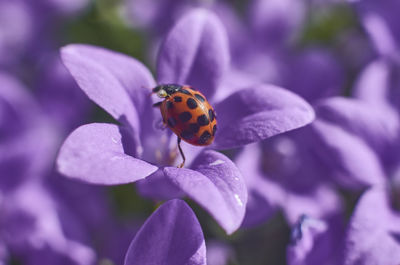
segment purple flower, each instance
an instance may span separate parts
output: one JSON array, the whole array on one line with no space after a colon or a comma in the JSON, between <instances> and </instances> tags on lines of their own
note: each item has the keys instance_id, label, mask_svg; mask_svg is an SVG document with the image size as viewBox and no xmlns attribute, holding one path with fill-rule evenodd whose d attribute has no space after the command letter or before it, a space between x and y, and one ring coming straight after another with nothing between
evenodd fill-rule
<instances>
[{"instance_id":1,"label":"purple flower","mask_svg":"<svg viewBox=\"0 0 400 265\"><path fill-rule=\"evenodd\" d=\"M39 106L21 83L11 76L5 73L0 73L0 81L1 85L0 96L0 147L0 170L4 176L0 180L0 189L5 190L13 189L33 175L38 177L42 177L49 172L49 162L55 154L58 135L52 128L47 120L43 116ZM13 178L5 177L9 175L13 176ZM41 139L39 144L36 139Z\"/></svg>"},{"instance_id":2,"label":"purple flower","mask_svg":"<svg viewBox=\"0 0 400 265\"><path fill-rule=\"evenodd\" d=\"M58 135L41 111L40 108L22 84L9 75L1 72L0 77L1 88L0 93L0 107L1 111L0 126L1 139L0 144L0 170L1 174L0 183L0 244L3 248L5 259L10 255L14 255L28 264L37 264L39 260L54 259L52 263L56 264L56 260L65 259L75 264L91 264L95 257L94 251L87 245L88 239L87 234L81 233L72 239L69 235L77 231L80 225L64 226L59 215L69 216L73 215L72 211L63 203L55 198L50 187L43 185L43 180L47 178L51 171L51 167L56 148ZM70 224L75 220L71 217ZM43 256L38 254L46 252Z\"/></svg>"},{"instance_id":3,"label":"purple flower","mask_svg":"<svg viewBox=\"0 0 400 265\"><path fill-rule=\"evenodd\" d=\"M309 126L279 135L260 143L244 147L241 153L234 160L242 172L248 189L248 201L243 226L248 227L255 226L267 221L281 209L287 222L293 229L293 241L287 250L288 264L320 264L328 260L334 264L340 264L342 257L342 248L344 233L343 210L341 198L333 186L330 179L326 177L331 171L321 165L315 156L314 148L318 148L318 143L310 132Z\"/></svg>"},{"instance_id":4,"label":"purple flower","mask_svg":"<svg viewBox=\"0 0 400 265\"><path fill-rule=\"evenodd\" d=\"M326 220L315 219L306 215L302 215L292 229L291 238L291 243L287 249L287 254L288 264L293 265L303 265L322 264L326 263L333 264L342 264L343 255L341 246L343 245L344 231L344 226L339 216L334 217Z\"/></svg>"},{"instance_id":5,"label":"purple flower","mask_svg":"<svg viewBox=\"0 0 400 265\"><path fill-rule=\"evenodd\" d=\"M209 9L211 11L215 12L222 21L227 30L229 35L232 32L238 32L239 28L241 27L237 20L235 11L232 5L228 3L215 1L181 0L169 0L161 2L154 0L123 0L123 14L130 25L145 32L147 37L149 35L154 39L164 36L179 19L186 13L196 8L200 7ZM237 43L231 43L231 45L237 45Z\"/></svg>"},{"instance_id":6,"label":"purple flower","mask_svg":"<svg viewBox=\"0 0 400 265\"><path fill-rule=\"evenodd\" d=\"M17 72L21 72L21 61L25 63L24 67L28 66L25 59L28 58L36 62L42 59L43 51L47 51L53 47L56 41L54 37L54 32L59 25L63 17L74 15L88 5L89 0L38 0L34 2L29 0L22 0L8 1L2 0L0 3L0 30L1 34L0 39L0 66L5 66L10 70Z\"/></svg>"},{"instance_id":7,"label":"purple flower","mask_svg":"<svg viewBox=\"0 0 400 265\"><path fill-rule=\"evenodd\" d=\"M142 265L159 264L194 265L206 265L206 250L204 238L200 225L194 213L186 203L180 200L175 199L165 203L150 216L138 232L132 242L125 257L124 265L133 265L138 264Z\"/></svg>"},{"instance_id":8,"label":"purple flower","mask_svg":"<svg viewBox=\"0 0 400 265\"><path fill-rule=\"evenodd\" d=\"M390 253L396 253L399 243L396 236L398 232L393 224L398 221L397 212L388 206L388 190L381 188L387 186L395 186L399 165L399 132L400 127L398 101L398 80L397 76L398 66L397 62L387 58L381 58L370 63L360 75L353 90L356 99L337 97L330 98L319 101L315 106L317 119L307 129L314 142L310 149L316 163L320 165L327 178L345 189L358 190L369 188L361 198L357 205L345 236L346 246L343 261L337 264L389 264L398 262L399 258ZM313 264L309 259L318 257L318 253L312 253L305 259L300 259L306 264Z\"/></svg>"},{"instance_id":9,"label":"purple flower","mask_svg":"<svg viewBox=\"0 0 400 265\"><path fill-rule=\"evenodd\" d=\"M38 0L35 4L34 8L38 11L46 11L50 13L50 17L55 15L63 15L61 16L69 15L73 15L77 13L83 9L89 4L89 0Z\"/></svg>"},{"instance_id":10,"label":"purple flower","mask_svg":"<svg viewBox=\"0 0 400 265\"><path fill-rule=\"evenodd\" d=\"M263 49L281 49L289 44L293 39L296 33L299 31L305 16L306 9L304 1L278 0L265 1L261 0L253 0L249 6L248 17L253 36L256 38L256 45L263 46Z\"/></svg>"},{"instance_id":11,"label":"purple flower","mask_svg":"<svg viewBox=\"0 0 400 265\"><path fill-rule=\"evenodd\" d=\"M394 62L387 58L376 58L367 65L359 75L354 88L354 97L366 102L370 105L388 112L387 116L394 115L389 112L400 112L400 96L397 89L400 87L400 80L398 77L400 70L400 62Z\"/></svg>"},{"instance_id":12,"label":"purple flower","mask_svg":"<svg viewBox=\"0 0 400 265\"><path fill-rule=\"evenodd\" d=\"M117 263L122 263L120 247L127 247L127 230L118 222L111 217L109 205L105 198L103 189L71 181L61 177L53 171L54 159L61 140L65 135L66 125L54 124L52 119L43 111L47 106L48 101L43 100L40 105L22 84L10 75L1 72L0 77L0 218L0 259L7 261L11 256L25 264L92 264L96 258L105 255ZM63 113L63 104L58 105L52 101L53 112ZM75 101L66 94L66 98L58 103L70 100L70 104ZM96 250L91 244L94 237L96 241Z\"/></svg>"},{"instance_id":13,"label":"purple flower","mask_svg":"<svg viewBox=\"0 0 400 265\"><path fill-rule=\"evenodd\" d=\"M214 240L210 241L208 241L206 245L207 251L207 264L210 265L226 265L234 256L234 252L230 245Z\"/></svg>"},{"instance_id":14,"label":"purple flower","mask_svg":"<svg viewBox=\"0 0 400 265\"><path fill-rule=\"evenodd\" d=\"M264 1L253 0L248 7L246 20L250 22L248 27L244 30L230 31L229 38L235 40L240 36L245 35L239 49L232 49L232 73L233 83L244 82L251 85L260 81L282 86L296 93L312 103L321 98L340 94L346 77L336 54L329 48L315 45L299 49L296 37L301 34L301 29L305 27L307 7L305 3L301 1L280 0ZM238 76L235 69L240 69L248 76ZM240 18L236 15L237 24L242 25Z\"/></svg>"},{"instance_id":15,"label":"purple flower","mask_svg":"<svg viewBox=\"0 0 400 265\"><path fill-rule=\"evenodd\" d=\"M331 169L331 177L340 184L349 188L360 188L385 182L386 178L385 168L380 159L378 150L388 150L387 142L394 137L397 131L397 123L394 119L389 119L385 112L379 111L378 109L371 113L369 105L355 100L341 98L337 98L326 102L326 104L320 106L321 111L326 113L325 117L321 115L322 117L314 123L312 127L315 138L320 144L319 155L321 162Z\"/></svg>"},{"instance_id":16,"label":"purple flower","mask_svg":"<svg viewBox=\"0 0 400 265\"><path fill-rule=\"evenodd\" d=\"M170 28L182 15L193 3L189 0L171 0L165 1L161 3L156 1L148 0L138 0L140 1L124 0L124 6L125 14L129 22L133 27L146 30L148 32L158 35L162 35L166 33Z\"/></svg>"},{"instance_id":17,"label":"purple flower","mask_svg":"<svg viewBox=\"0 0 400 265\"><path fill-rule=\"evenodd\" d=\"M51 53L48 54L38 70L37 81L35 84L36 93L43 110L49 118L54 126L62 132L68 132L79 124L85 119L85 115L88 116L89 108L91 103L80 89L65 67L62 63L58 53L56 54ZM71 108L71 104L76 107Z\"/></svg>"},{"instance_id":18,"label":"purple flower","mask_svg":"<svg viewBox=\"0 0 400 265\"><path fill-rule=\"evenodd\" d=\"M34 18L28 4L23 1L0 1L0 15L1 19L0 26L1 35L0 40L0 65L4 66L4 65L8 66L17 62L23 52L24 53L26 48L26 44L30 42L33 36Z\"/></svg>"},{"instance_id":19,"label":"purple flower","mask_svg":"<svg viewBox=\"0 0 400 265\"><path fill-rule=\"evenodd\" d=\"M345 77L344 71L332 52L326 49L313 47L313 48L306 49L297 54L289 55L286 64L288 65L284 68L281 81L285 87L301 96L311 103L315 103L317 100L341 94Z\"/></svg>"},{"instance_id":20,"label":"purple flower","mask_svg":"<svg viewBox=\"0 0 400 265\"><path fill-rule=\"evenodd\" d=\"M55 264L60 260L64 259L73 264L92 264L95 258L95 254L93 250L87 246L89 236L81 231L77 233L76 228L68 227L62 224L59 214L67 216L71 213L61 203L57 202L49 191L42 187L41 183L31 181L19 186L15 191L0 193L1 197L0 208L1 215L0 222L0 243L6 244L6 251L16 256L28 264L38 264L49 258ZM66 233L70 234L74 232L78 237L73 239L67 236ZM73 222L74 218L70 218L68 222ZM45 252L40 256L37 254ZM11 177L7 175L5 177Z\"/></svg>"},{"instance_id":21,"label":"purple flower","mask_svg":"<svg viewBox=\"0 0 400 265\"><path fill-rule=\"evenodd\" d=\"M202 5L215 12L227 30L232 61L232 66L228 71L221 85L230 89L228 90L239 89L263 82L279 85L293 91L311 102L322 97L340 94L345 77L339 62L334 56L333 52L323 47L314 47L298 50L295 41L304 26L307 8L305 3L301 1L279 0L263 1L256 0L250 1L244 5L247 17L243 19L232 6L218 2L208 4L200 1L188 1L184 0L168 2L161 4L150 1L136 1L126 0L128 10L137 15L131 17L142 22L132 24L146 29L146 33L151 32L155 29L164 31L170 27L174 21L181 17L184 12L197 5ZM225 90L218 90L218 95Z\"/></svg>"},{"instance_id":22,"label":"purple flower","mask_svg":"<svg viewBox=\"0 0 400 265\"><path fill-rule=\"evenodd\" d=\"M377 2L369 0L364 0L360 1L352 1L355 8L360 18L361 23L370 38L377 53L383 56L387 56L398 61L400 59L398 50L400 43L400 29L397 14L397 10L399 10L400 6L399 2L395 0L389 0L377 3Z\"/></svg>"},{"instance_id":23,"label":"purple flower","mask_svg":"<svg viewBox=\"0 0 400 265\"><path fill-rule=\"evenodd\" d=\"M61 149L57 162L59 171L64 175L92 183L111 185L132 182L146 178L141 186L151 185L158 197L157 191L161 190L161 197L176 197L177 188L204 207L229 234L239 227L242 220L247 199L247 195L240 171L226 156L211 150L204 150L184 144L183 148L189 161L193 161L190 168L181 169L169 167L176 157L176 138L167 132L155 129L153 125L160 117L159 111L153 109L149 93L156 83L149 71L141 63L130 57L100 48L86 45L70 45L62 49L62 60L83 91L94 101L120 122L121 126L110 124L89 124L78 128L68 137ZM262 85L243 89L218 100L213 98L228 66L229 58L227 37L223 27L215 15L205 10L197 9L182 17L165 38L158 56L157 69L158 84L170 83L187 84L200 89L217 111L219 127L212 147L225 149L236 147L263 139L304 125L312 121L314 114L310 106L296 95L277 87ZM166 166L162 169L155 165Z\"/></svg>"},{"instance_id":24,"label":"purple flower","mask_svg":"<svg viewBox=\"0 0 400 265\"><path fill-rule=\"evenodd\" d=\"M381 264L396 265L400 260L400 247L399 236L400 231L399 227L400 215L391 209L387 195L387 191L382 187L374 187L364 192L356 206L348 228L345 246L345 260L343 264L349 265L356 264L362 265L367 264Z\"/></svg>"},{"instance_id":25,"label":"purple flower","mask_svg":"<svg viewBox=\"0 0 400 265\"><path fill-rule=\"evenodd\" d=\"M247 227L257 225L266 221L279 210L282 209L286 219L289 224L293 224L304 214L312 218L323 219L328 219L332 216L341 213L341 202L336 192L327 182L322 176L326 173L313 162L311 155L308 151L308 143L303 143L307 139L307 135L302 128L300 131L282 135L274 138L263 143L264 147L255 144L247 146L242 151L235 159L236 164L243 173L249 195L245 218L243 225Z\"/></svg>"},{"instance_id":26,"label":"purple flower","mask_svg":"<svg viewBox=\"0 0 400 265\"><path fill-rule=\"evenodd\" d=\"M311 127L315 140L319 142L319 147L314 150L319 155L318 159L330 169L331 177L339 184L349 188L359 189L368 186L384 183L392 179L396 173L400 162L399 143L399 136L400 128L398 96L397 88L400 84L396 78L398 69L397 65L382 59L371 63L361 74L355 86L354 93L358 99L334 98L320 102L317 107L317 119Z\"/></svg>"}]
</instances>

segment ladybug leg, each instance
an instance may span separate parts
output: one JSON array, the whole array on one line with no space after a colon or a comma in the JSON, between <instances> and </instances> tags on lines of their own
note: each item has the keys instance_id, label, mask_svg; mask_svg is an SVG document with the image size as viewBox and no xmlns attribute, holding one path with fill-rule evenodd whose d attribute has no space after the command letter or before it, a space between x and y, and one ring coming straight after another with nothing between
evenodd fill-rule
<instances>
[{"instance_id":1,"label":"ladybug leg","mask_svg":"<svg viewBox=\"0 0 400 265\"><path fill-rule=\"evenodd\" d=\"M162 101L159 102L155 103L154 102L153 107L160 107L162 103Z\"/></svg>"},{"instance_id":2,"label":"ladybug leg","mask_svg":"<svg viewBox=\"0 0 400 265\"><path fill-rule=\"evenodd\" d=\"M185 163L185 156L182 150L180 145L181 141L181 139L179 136L177 139L178 148L182 157L183 161L178 167L180 168L184 168L183 167Z\"/></svg>"}]
</instances>

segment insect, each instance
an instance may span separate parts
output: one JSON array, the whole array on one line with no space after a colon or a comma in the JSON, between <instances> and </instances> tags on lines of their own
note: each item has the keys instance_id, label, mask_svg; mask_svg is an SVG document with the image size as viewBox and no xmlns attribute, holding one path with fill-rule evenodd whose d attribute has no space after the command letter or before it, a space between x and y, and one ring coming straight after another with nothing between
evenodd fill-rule
<instances>
[{"instance_id":1,"label":"insect","mask_svg":"<svg viewBox=\"0 0 400 265\"><path fill-rule=\"evenodd\" d=\"M172 84L166 84L162 85L159 85L152 89L152 93L156 93L159 98L164 98L164 100L153 105L155 107L159 107L162 115L164 125L170 128L177 136L177 142L178 148L183 160L183 161L179 166L181 169L185 163L185 157L180 144L182 139L190 144L198 146L206 146L212 144L217 128L217 122L215 112L202 93L189 86Z\"/></svg>"}]
</instances>

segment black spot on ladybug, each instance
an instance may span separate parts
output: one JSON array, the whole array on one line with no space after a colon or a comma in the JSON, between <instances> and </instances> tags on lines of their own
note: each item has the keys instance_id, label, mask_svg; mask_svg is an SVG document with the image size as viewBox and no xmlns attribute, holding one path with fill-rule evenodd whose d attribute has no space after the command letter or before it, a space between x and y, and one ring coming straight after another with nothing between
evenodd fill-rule
<instances>
[{"instance_id":1,"label":"black spot on ladybug","mask_svg":"<svg viewBox=\"0 0 400 265\"><path fill-rule=\"evenodd\" d=\"M209 118L211 122L213 121L215 117L214 114L213 110L211 109L210 108L208 112L209 114Z\"/></svg>"},{"instance_id":2,"label":"black spot on ladybug","mask_svg":"<svg viewBox=\"0 0 400 265\"><path fill-rule=\"evenodd\" d=\"M199 144L206 144L211 137L211 135L209 131L204 131L200 137L199 142L198 140Z\"/></svg>"},{"instance_id":3,"label":"black spot on ladybug","mask_svg":"<svg viewBox=\"0 0 400 265\"><path fill-rule=\"evenodd\" d=\"M188 90L184 89L180 89L179 92L184 93L182 94L192 95Z\"/></svg>"},{"instance_id":4,"label":"black spot on ladybug","mask_svg":"<svg viewBox=\"0 0 400 265\"><path fill-rule=\"evenodd\" d=\"M166 104L167 109L169 109L173 108L173 103L171 101L167 101Z\"/></svg>"},{"instance_id":5,"label":"black spot on ladybug","mask_svg":"<svg viewBox=\"0 0 400 265\"><path fill-rule=\"evenodd\" d=\"M214 125L213 128L212 135L214 136L217 130L217 125Z\"/></svg>"},{"instance_id":6,"label":"black spot on ladybug","mask_svg":"<svg viewBox=\"0 0 400 265\"><path fill-rule=\"evenodd\" d=\"M168 126L172 128L176 125L176 121L174 117L169 117L167 121Z\"/></svg>"},{"instance_id":7,"label":"black spot on ladybug","mask_svg":"<svg viewBox=\"0 0 400 265\"><path fill-rule=\"evenodd\" d=\"M189 131L195 134L196 133L199 131L200 127L197 123L190 123L189 126Z\"/></svg>"},{"instance_id":8,"label":"black spot on ladybug","mask_svg":"<svg viewBox=\"0 0 400 265\"><path fill-rule=\"evenodd\" d=\"M190 112L183 112L179 114L179 119L182 120L180 121L184 123L188 121L192 118L192 114L191 116Z\"/></svg>"},{"instance_id":9,"label":"black spot on ladybug","mask_svg":"<svg viewBox=\"0 0 400 265\"><path fill-rule=\"evenodd\" d=\"M176 102L182 102L182 97L176 96L174 98L175 103Z\"/></svg>"},{"instance_id":10,"label":"black spot on ladybug","mask_svg":"<svg viewBox=\"0 0 400 265\"><path fill-rule=\"evenodd\" d=\"M186 104L187 102L187 106L191 109L196 109L198 105L197 105L196 101L192 98L188 98Z\"/></svg>"},{"instance_id":11,"label":"black spot on ladybug","mask_svg":"<svg viewBox=\"0 0 400 265\"><path fill-rule=\"evenodd\" d=\"M204 115L200 115L197 119L197 123L201 126L204 126L209 124L209 120L206 115L202 114Z\"/></svg>"},{"instance_id":12,"label":"black spot on ladybug","mask_svg":"<svg viewBox=\"0 0 400 265\"><path fill-rule=\"evenodd\" d=\"M180 135L181 138L188 140L192 139L194 136L194 134L192 132L188 131L184 130L186 131L182 131L182 133Z\"/></svg>"},{"instance_id":13,"label":"black spot on ladybug","mask_svg":"<svg viewBox=\"0 0 400 265\"><path fill-rule=\"evenodd\" d=\"M194 96L199 100L202 102L205 102L205 98L199 94L195 94Z\"/></svg>"}]
</instances>

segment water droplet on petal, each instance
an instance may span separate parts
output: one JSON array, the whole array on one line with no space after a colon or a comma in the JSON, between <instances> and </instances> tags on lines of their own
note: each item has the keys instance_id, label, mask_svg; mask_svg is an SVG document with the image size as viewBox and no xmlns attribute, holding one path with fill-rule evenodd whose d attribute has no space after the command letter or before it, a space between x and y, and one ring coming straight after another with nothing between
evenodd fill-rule
<instances>
[{"instance_id":1,"label":"water droplet on petal","mask_svg":"<svg viewBox=\"0 0 400 265\"><path fill-rule=\"evenodd\" d=\"M224 161L219 159L209 164L209 166L214 166L218 165L223 164L226 162Z\"/></svg>"},{"instance_id":2,"label":"water droplet on petal","mask_svg":"<svg viewBox=\"0 0 400 265\"><path fill-rule=\"evenodd\" d=\"M234 196L238 204L238 205L242 207L243 205L243 203L240 198L238 194L234 194Z\"/></svg>"}]
</instances>

